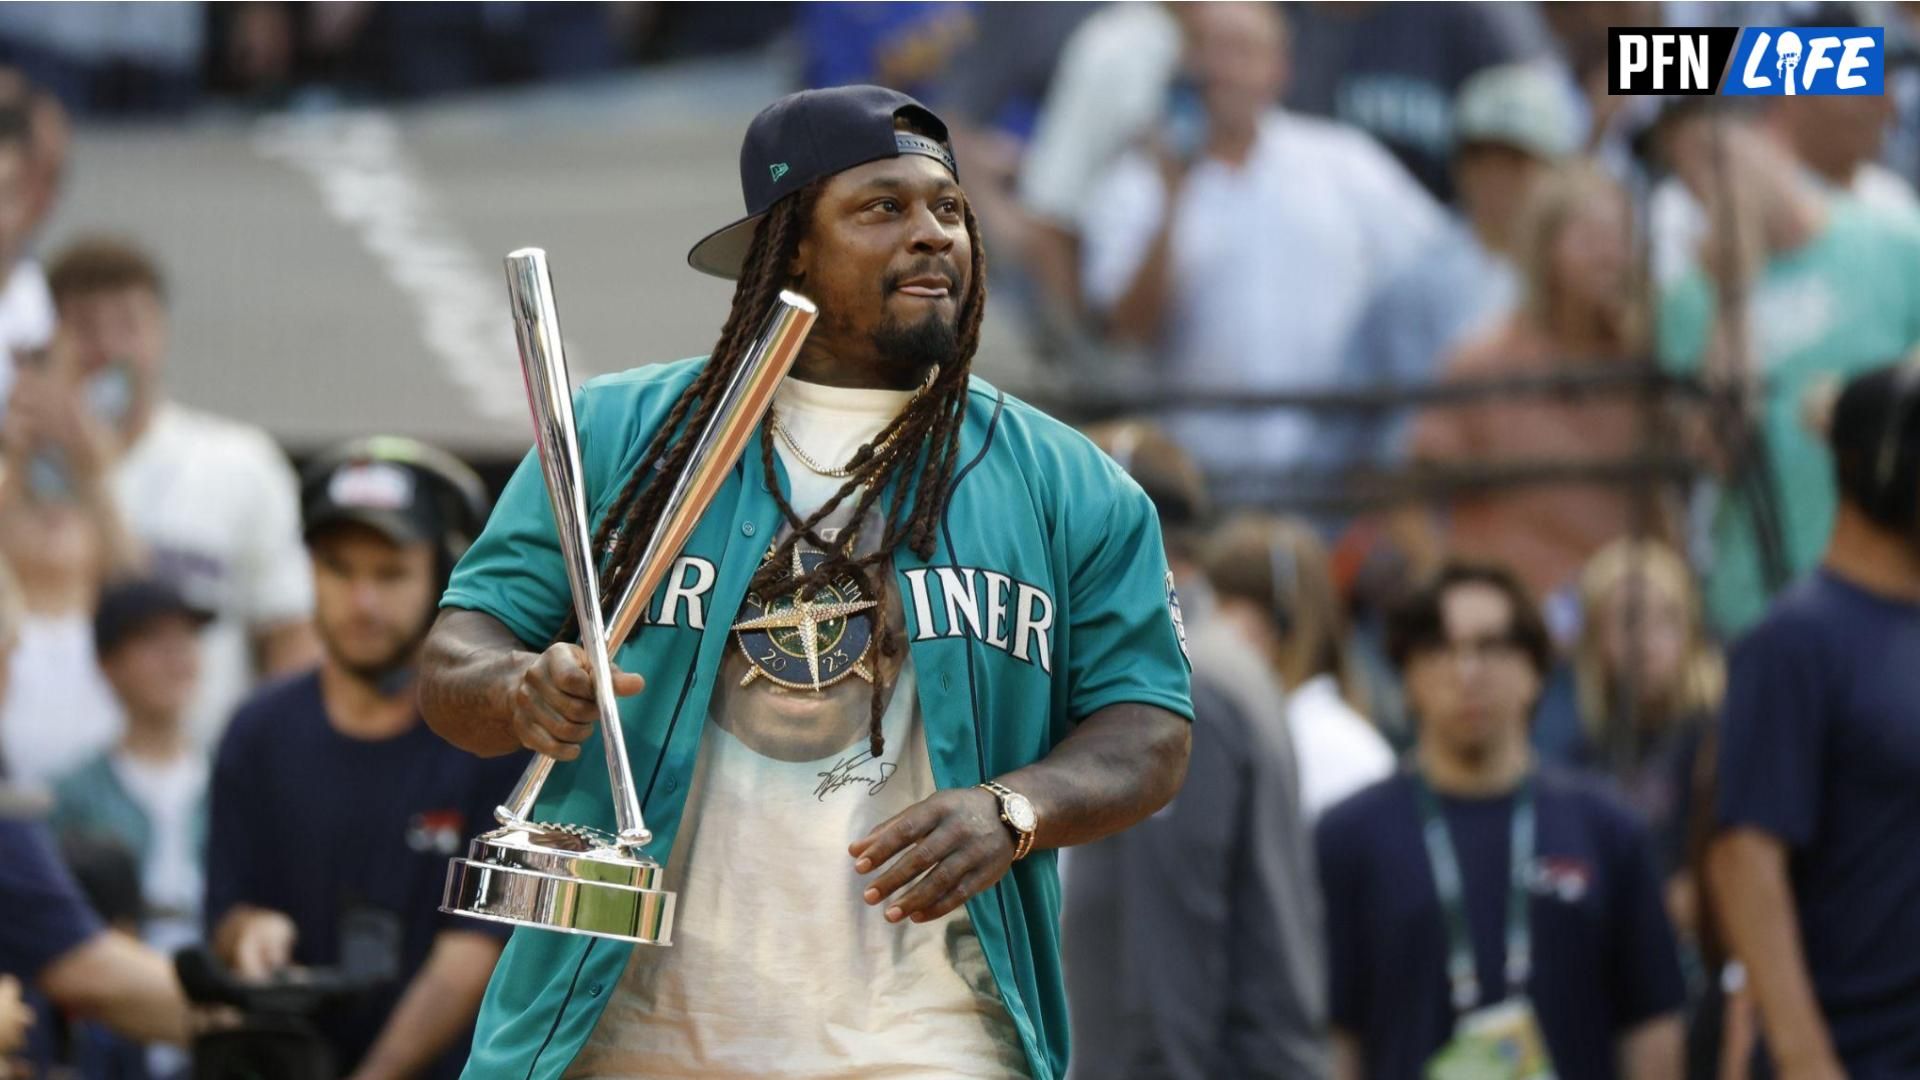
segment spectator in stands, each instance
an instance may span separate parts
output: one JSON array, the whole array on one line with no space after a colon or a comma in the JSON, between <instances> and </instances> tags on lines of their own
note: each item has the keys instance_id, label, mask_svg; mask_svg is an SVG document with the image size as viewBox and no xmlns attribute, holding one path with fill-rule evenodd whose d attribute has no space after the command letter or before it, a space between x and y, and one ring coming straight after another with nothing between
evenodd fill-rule
<instances>
[{"instance_id":1,"label":"spectator in stands","mask_svg":"<svg viewBox=\"0 0 1920 1080\"><path fill-rule=\"evenodd\" d=\"M1622 189L1605 173L1587 162L1562 165L1533 192L1520 226L1516 250L1523 281L1519 307L1487 334L1464 345L1447 360L1441 376L1446 383L1647 367L1641 351L1645 313L1634 283L1632 210ZM1445 546L1455 553L1509 564L1536 594L1550 598L1556 630L1571 624L1559 614L1582 567L1603 545L1640 527L1667 536L1669 510L1653 485L1603 477L1472 490L1452 500L1444 517ZM1411 452L1416 461L1439 464L1495 466L1619 463L1653 443L1640 395L1616 391L1600 395L1503 396L1428 409L1415 425Z\"/></svg>"},{"instance_id":2,"label":"spectator in stands","mask_svg":"<svg viewBox=\"0 0 1920 1080\"><path fill-rule=\"evenodd\" d=\"M92 618L103 582L138 569L144 559L113 498L111 483L117 444L106 418L97 415L82 387L81 353L71 335L62 335L51 350L38 355L20 376L8 403L3 433L6 468L0 478L0 555L21 581L26 613L19 626L15 673L0 701L0 751L14 782L44 786L110 745L120 732L120 710L96 663Z\"/></svg>"},{"instance_id":3,"label":"spectator in stands","mask_svg":"<svg viewBox=\"0 0 1920 1080\"><path fill-rule=\"evenodd\" d=\"M60 835L97 834L118 840L139 857L139 894L145 901L144 933L148 941L167 952L198 941L205 851L206 756L189 740L185 719L200 669L199 634L208 616L191 608L175 589L160 581L129 581L109 586L103 593L94 622L94 640L102 668L121 707L125 725L117 746L87 762L57 784L53 824Z\"/></svg>"},{"instance_id":4,"label":"spectator in stands","mask_svg":"<svg viewBox=\"0 0 1920 1080\"><path fill-rule=\"evenodd\" d=\"M1720 705L1725 683L1723 658L1708 632L1695 578L1677 551L1659 541L1620 539L1603 548L1586 566L1578 583L1582 622L1570 661L1553 677L1534 719L1534 746L1541 757L1611 774L1627 802L1650 826L1674 922L1688 931L1694 927L1695 888L1686 864L1693 795L1704 735Z\"/></svg>"},{"instance_id":5,"label":"spectator in stands","mask_svg":"<svg viewBox=\"0 0 1920 1080\"><path fill-rule=\"evenodd\" d=\"M25 97L25 106L29 115L29 175L30 205L28 217L29 236L37 236L45 227L57 206L64 184L71 137L70 123L67 111L55 95L41 88L29 88ZM53 321L50 296L46 301L46 327L50 338Z\"/></svg>"},{"instance_id":6,"label":"spectator in stands","mask_svg":"<svg viewBox=\"0 0 1920 1080\"><path fill-rule=\"evenodd\" d=\"M1676 1078L1681 1074L1683 988L1676 943L1665 915L1645 831L1628 811L1568 774L1536 768L1528 745L1527 720L1548 667L1550 644L1544 624L1515 574L1494 565L1451 562L1393 618L1390 650L1403 675L1419 729L1413 769L1363 791L1326 813L1316 834L1328 918L1336 1047L1341 1077L1517 1076Z\"/></svg>"},{"instance_id":7,"label":"spectator in stands","mask_svg":"<svg viewBox=\"0 0 1920 1080\"><path fill-rule=\"evenodd\" d=\"M310 623L311 585L307 560L301 551L295 478L285 456L262 429L172 402L162 388L168 340L165 284L155 263L136 246L106 237L74 241L49 262L49 281L62 326L75 340L87 397L114 423L122 450L112 476L112 491L129 528L149 551L153 575L173 583L193 606L217 616L203 637L203 673L189 725L196 746L211 748L232 709L258 678L297 669L312 661L316 648Z\"/></svg>"},{"instance_id":8,"label":"spectator in stands","mask_svg":"<svg viewBox=\"0 0 1920 1080\"><path fill-rule=\"evenodd\" d=\"M1394 772L1396 758L1385 739L1363 713L1364 703L1343 608L1331 577L1327 554L1311 528L1302 522L1264 516L1243 516L1227 523L1207 543L1203 561L1218 598L1219 616L1263 657L1286 690L1286 718L1298 761L1302 810L1310 822L1337 802Z\"/></svg>"},{"instance_id":9,"label":"spectator in stands","mask_svg":"<svg viewBox=\"0 0 1920 1080\"><path fill-rule=\"evenodd\" d=\"M1920 220L1873 210L1855 200L1822 198L1790 156L1746 119L1699 106L1668 117L1660 142L1673 169L1707 209L1709 231L1700 250L1701 266L1666 290L1660 305L1658 342L1662 363L1675 372L1698 375L1717 387L1738 392L1753 415L1757 446L1745 447L1746 412L1718 420L1712 433L1714 460L1728 471L1714 524L1714 556L1707 570L1709 611L1721 634L1736 634L1758 619L1773 591L1817 563L1833 520L1835 495L1828 453L1803 418L1810 392L1903 355L1920 340Z\"/></svg>"},{"instance_id":10,"label":"spectator in stands","mask_svg":"<svg viewBox=\"0 0 1920 1080\"><path fill-rule=\"evenodd\" d=\"M21 354L43 350L52 338L55 316L44 273L28 251L31 239L51 209L52 193L47 186L46 171L53 150L52 119L43 114L37 117L28 103L27 89L22 79L10 93L4 71L0 71L0 404L6 400ZM38 138L47 145L35 147L35 122L41 129Z\"/></svg>"},{"instance_id":11,"label":"spectator in stands","mask_svg":"<svg viewBox=\"0 0 1920 1080\"><path fill-rule=\"evenodd\" d=\"M412 687L418 651L453 564L485 518L485 494L478 478L452 458L408 439L379 438L349 444L317 458L306 473L302 508L316 583L316 622L326 648L319 668L262 689L238 710L219 748L212 784L206 910L214 952L242 976L261 978L289 967L345 964L349 948L395 981L318 1019L341 1067L359 1076L453 1078L467 1056L472 1022L504 941L504 928L438 913L448 857L492 824L492 812L525 763L525 754L482 761L441 741L421 720Z\"/></svg>"},{"instance_id":12,"label":"spectator in stands","mask_svg":"<svg viewBox=\"0 0 1920 1080\"><path fill-rule=\"evenodd\" d=\"M1797 164L1810 191L1853 200L1873 211L1908 216L1920 214L1920 206L1910 178L1876 161L1881 154L1896 114L1893 94L1865 96L1798 96L1755 99L1754 129L1768 138ZM1666 287L1697 267L1710 224L1701 200L1680 180L1669 177L1655 187L1650 204L1657 280ZM1887 78L1899 81L1890 70Z\"/></svg>"},{"instance_id":13,"label":"spectator in stands","mask_svg":"<svg viewBox=\"0 0 1920 1080\"><path fill-rule=\"evenodd\" d=\"M1781 1077L1908 1076L1920 1068L1920 864L1912 840L1920 831L1920 732L1912 718L1920 684L1920 375L1912 363L1855 376L1842 392L1828 428L1840 501L1822 565L1782 594L1733 652L1720 733L1716 837L1707 857L1708 881L1724 935L1746 971L1775 1073Z\"/></svg>"},{"instance_id":14,"label":"spectator in stands","mask_svg":"<svg viewBox=\"0 0 1920 1080\"><path fill-rule=\"evenodd\" d=\"M1167 93L1181 62L1184 22L1197 11L1195 5L1152 3L1106 4L1087 17L1065 43L1025 155L1019 180L1019 202L1028 222L1022 246L1023 260L1045 298L1048 314L1069 325L1083 315L1080 226L1091 197L1114 162L1152 131L1167 109Z\"/></svg>"},{"instance_id":15,"label":"spectator in stands","mask_svg":"<svg viewBox=\"0 0 1920 1080\"><path fill-rule=\"evenodd\" d=\"M1480 71L1463 85L1453 111L1452 171L1459 211L1402 270L1372 296L1347 346L1346 382L1358 388L1424 384L1471 333L1482 331L1514 309L1521 290L1515 261L1521 212L1543 176L1579 147L1578 119L1560 83L1541 66L1505 65ZM1350 460L1383 462L1401 457L1408 412L1398 410L1366 417L1352 425Z\"/></svg>"},{"instance_id":16,"label":"spectator in stands","mask_svg":"<svg viewBox=\"0 0 1920 1080\"><path fill-rule=\"evenodd\" d=\"M1167 809L1128 831L1073 851L1063 862L1063 941L1075 1051L1068 1076L1093 1080L1260 1078L1315 1080L1328 1076L1321 913L1282 692L1265 662L1216 612L1198 558L1207 495L1197 467L1163 433L1138 421L1100 425L1087 433L1144 488L1158 509L1195 677L1194 753L1183 792Z\"/></svg>"},{"instance_id":17,"label":"spectator in stands","mask_svg":"<svg viewBox=\"0 0 1920 1080\"><path fill-rule=\"evenodd\" d=\"M953 57L970 41L973 30L971 5L951 2L910 3L892 0L878 3L806 5L799 14L797 27L804 54L802 86L816 88L855 84L885 85L925 100L936 100Z\"/></svg>"},{"instance_id":18,"label":"spectator in stands","mask_svg":"<svg viewBox=\"0 0 1920 1080\"><path fill-rule=\"evenodd\" d=\"M10 796L0 801L0 1075L22 1050L31 1055L26 1064L45 1068L52 1047L46 1037L20 1044L23 1029L35 1023L28 1004L43 994L37 1013L44 1019L54 1007L76 1017L98 1019L115 1031L137 1039L179 1042L185 1038L187 1005L166 957L127 936L105 928L63 865L50 830L22 815L38 809ZM0 695L18 670L16 643L20 640L27 611L20 583L0 562Z\"/></svg>"},{"instance_id":19,"label":"spectator in stands","mask_svg":"<svg viewBox=\"0 0 1920 1080\"><path fill-rule=\"evenodd\" d=\"M1437 199L1453 198L1451 119L1458 94L1473 75L1487 68L1540 56L1548 49L1545 28L1525 4L1293 4L1295 71L1285 99L1289 109L1350 124L1377 138Z\"/></svg>"},{"instance_id":20,"label":"spectator in stands","mask_svg":"<svg viewBox=\"0 0 1920 1080\"><path fill-rule=\"evenodd\" d=\"M204 13L193 4L145 4L116 8L67 8L26 4L0 8L0 60L21 68L36 84L48 87L72 108L87 113L148 114L182 112L196 101L206 38Z\"/></svg>"},{"instance_id":21,"label":"spectator in stands","mask_svg":"<svg viewBox=\"0 0 1920 1080\"><path fill-rule=\"evenodd\" d=\"M1197 4L1190 18L1193 91L1173 95L1168 120L1153 150L1129 154L1085 203L1081 222L1086 296L1116 338L1153 348L1166 379L1184 388L1239 394L1330 387L1339 380L1344 345L1369 295L1419 251L1441 220L1438 208L1394 160L1361 132L1282 110L1275 105L1287 72L1286 26L1278 8L1263 3ZM1326 423L1293 411L1209 411L1168 410L1169 431L1211 471L1283 468L1315 459Z\"/></svg>"},{"instance_id":22,"label":"spectator in stands","mask_svg":"<svg viewBox=\"0 0 1920 1080\"><path fill-rule=\"evenodd\" d=\"M1798 160L1816 185L1830 192L1852 196L1869 205L1886 210L1912 213L1920 210L1911 181L1878 163L1894 113L1894 101L1883 95L1836 96L1825 95L1770 98L1760 122Z\"/></svg>"}]
</instances>

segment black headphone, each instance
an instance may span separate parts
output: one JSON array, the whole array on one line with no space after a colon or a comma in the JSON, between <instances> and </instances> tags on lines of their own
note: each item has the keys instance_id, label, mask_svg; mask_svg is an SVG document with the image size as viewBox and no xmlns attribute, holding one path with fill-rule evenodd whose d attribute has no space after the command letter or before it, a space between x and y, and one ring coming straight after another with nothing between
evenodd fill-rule
<instances>
[{"instance_id":1,"label":"black headphone","mask_svg":"<svg viewBox=\"0 0 1920 1080\"><path fill-rule=\"evenodd\" d=\"M491 509L486 487L479 475L453 455L414 439L400 436L375 436L351 441L320 454L307 465L302 478L302 520L311 520L315 511L330 501L329 486L335 470L352 463L382 462L406 468L424 482L423 487L443 527L437 546L442 582L482 529Z\"/></svg>"},{"instance_id":2,"label":"black headphone","mask_svg":"<svg viewBox=\"0 0 1920 1080\"><path fill-rule=\"evenodd\" d=\"M1902 365L1895 378L1892 397L1883 426L1875 442L1871 463L1871 487L1863 509L1872 520L1888 528L1907 530L1920 526L1920 456L1920 441L1907 436L1908 430L1920 404L1920 361L1911 361Z\"/></svg>"}]
</instances>

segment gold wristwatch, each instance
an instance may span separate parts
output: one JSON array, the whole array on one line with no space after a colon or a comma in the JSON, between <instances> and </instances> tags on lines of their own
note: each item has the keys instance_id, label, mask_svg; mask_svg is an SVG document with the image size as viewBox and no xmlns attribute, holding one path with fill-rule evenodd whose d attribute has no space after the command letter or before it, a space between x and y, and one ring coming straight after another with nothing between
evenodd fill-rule
<instances>
[{"instance_id":1,"label":"gold wristwatch","mask_svg":"<svg viewBox=\"0 0 1920 1080\"><path fill-rule=\"evenodd\" d=\"M1015 838L1014 860L1018 861L1029 853L1034 843L1037 827L1037 816L1030 801L1024 796L997 782L989 780L978 785L996 796L999 801L1001 820L1013 831Z\"/></svg>"}]
</instances>

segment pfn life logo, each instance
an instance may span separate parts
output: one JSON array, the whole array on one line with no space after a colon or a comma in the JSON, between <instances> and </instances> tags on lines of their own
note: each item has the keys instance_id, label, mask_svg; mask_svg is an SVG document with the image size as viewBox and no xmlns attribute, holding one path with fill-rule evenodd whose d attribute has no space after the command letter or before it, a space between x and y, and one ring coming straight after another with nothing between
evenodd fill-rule
<instances>
[{"instance_id":1,"label":"pfn life logo","mask_svg":"<svg viewBox=\"0 0 1920 1080\"><path fill-rule=\"evenodd\" d=\"M1881 95L1884 91L1884 30L1878 27L1642 27L1609 29L1609 94L1784 95Z\"/></svg>"}]
</instances>

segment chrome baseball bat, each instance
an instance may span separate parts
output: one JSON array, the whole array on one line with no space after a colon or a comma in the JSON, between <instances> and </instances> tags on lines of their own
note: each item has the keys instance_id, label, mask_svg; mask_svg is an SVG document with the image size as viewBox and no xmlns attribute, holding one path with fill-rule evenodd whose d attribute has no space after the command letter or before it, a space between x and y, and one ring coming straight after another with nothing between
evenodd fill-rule
<instances>
[{"instance_id":1,"label":"chrome baseball bat","mask_svg":"<svg viewBox=\"0 0 1920 1080\"><path fill-rule=\"evenodd\" d=\"M686 469L678 478L634 574L622 592L610 624L601 619L597 562L593 552L567 372L552 287L543 250L523 249L507 256L506 269L523 370L535 417L536 445L555 510L583 643L592 665L620 841L634 847L650 841L641 814L611 688L611 657L619 649L771 403L775 391L796 358L818 314L814 304L797 294L783 291L751 345L745 362L730 380L709 424L702 430ZM555 759L537 754L495 816L504 824L526 823Z\"/></svg>"}]
</instances>

